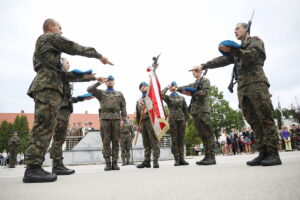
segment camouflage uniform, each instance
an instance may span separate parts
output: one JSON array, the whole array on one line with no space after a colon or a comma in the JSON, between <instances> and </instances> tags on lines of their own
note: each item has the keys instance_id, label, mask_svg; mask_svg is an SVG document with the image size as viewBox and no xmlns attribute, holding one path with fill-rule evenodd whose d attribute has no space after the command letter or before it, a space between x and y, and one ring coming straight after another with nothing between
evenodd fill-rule
<instances>
[{"instance_id":1,"label":"camouflage uniform","mask_svg":"<svg viewBox=\"0 0 300 200\"><path fill-rule=\"evenodd\" d=\"M87 91L95 96L98 100L100 104L101 108L99 110L101 129L101 134L103 145L103 156L107 164L113 162L113 163L118 161L119 155L120 128L120 119L125 120L127 115L126 110L126 104L125 99L122 93L118 91L108 92L110 91L95 89L102 84L98 82L90 87L88 87ZM112 148L110 147L110 143L112 143Z\"/></svg>"},{"instance_id":2,"label":"camouflage uniform","mask_svg":"<svg viewBox=\"0 0 300 200\"><path fill-rule=\"evenodd\" d=\"M130 156L131 156L130 153L132 145L132 140L134 137L134 133L132 125L126 120L123 125L123 126L121 130L121 157L124 165L126 158L126 164L129 164Z\"/></svg>"},{"instance_id":3,"label":"camouflage uniform","mask_svg":"<svg viewBox=\"0 0 300 200\"><path fill-rule=\"evenodd\" d=\"M142 117L142 120L141 117L141 112L143 108L144 103L143 99L141 99L137 102L136 107L136 121L137 125L140 121L141 118L141 126L141 128L140 126L143 141L144 151L144 162L150 163L151 161L151 151L152 149L153 157L153 161L157 163L160 155L160 149L158 144L158 140L155 134L153 129L151 120L149 116L148 112L144 113Z\"/></svg>"},{"instance_id":4,"label":"camouflage uniform","mask_svg":"<svg viewBox=\"0 0 300 200\"><path fill-rule=\"evenodd\" d=\"M62 165L63 156L62 147L64 143L66 140L67 134L70 115L73 111L73 107L72 103L76 103L80 101L83 101L83 99L79 99L76 97L71 97L72 90L72 86L68 83L67 82L64 86L64 96L63 101L57 115L57 123L54 130L54 133L51 147L49 151L50 153L50 158L53 159L53 166ZM92 80L92 79L79 79L76 81L87 81Z\"/></svg>"},{"instance_id":5,"label":"camouflage uniform","mask_svg":"<svg viewBox=\"0 0 300 200\"><path fill-rule=\"evenodd\" d=\"M179 160L179 158L183 159L184 157L184 138L185 134L186 124L189 118L189 114L186 102L185 101L184 97L180 96L176 93L178 95L166 95L167 92L169 88L168 87L164 89L163 88L162 94L163 92L163 100L167 103L169 110L169 119L168 119L170 127L169 133L170 133L172 141L172 146L171 150L174 156L175 160Z\"/></svg>"},{"instance_id":6,"label":"camouflage uniform","mask_svg":"<svg viewBox=\"0 0 300 200\"><path fill-rule=\"evenodd\" d=\"M17 155L19 151L20 138L17 136L13 136L9 139L8 144L10 156L9 165L10 169L11 168L15 167Z\"/></svg>"},{"instance_id":7,"label":"camouflage uniform","mask_svg":"<svg viewBox=\"0 0 300 200\"><path fill-rule=\"evenodd\" d=\"M210 85L210 81L206 78L202 78L202 80L198 78L195 82L195 83L185 86L180 87L178 88L178 92L183 92L183 89L188 87L195 88L202 88L198 91L193 93L192 96L191 103L189 108L190 110L190 114L193 116L195 125L197 132L203 143L205 152L205 157L210 158L214 158L215 156L215 141L214 136L211 125L211 121L209 108L207 98L209 91Z\"/></svg>"},{"instance_id":8,"label":"camouflage uniform","mask_svg":"<svg viewBox=\"0 0 300 200\"><path fill-rule=\"evenodd\" d=\"M209 69L221 67L234 63L238 65L237 69L238 79L237 77L239 106L241 109L246 120L250 124L256 135L257 149L261 154L270 153L278 154L277 143L278 145L278 131L272 116L273 106L270 98L271 96L268 89L270 85L263 69L264 62L266 58L264 44L260 38L256 37L247 37L239 49L232 48L231 54L234 56L220 56L202 65L204 69Z\"/></svg>"},{"instance_id":9,"label":"camouflage uniform","mask_svg":"<svg viewBox=\"0 0 300 200\"><path fill-rule=\"evenodd\" d=\"M102 56L94 48L84 47L61 36L61 35L53 33L46 33L39 37L36 43L33 59L34 70L38 73L31 84L27 94L35 100L35 120L30 134L27 148L25 154L25 160L27 165L32 166L41 166L44 161L44 156L47 150L53 134L54 128L56 124L56 118L64 98L64 91L63 87L66 82L78 78L78 75L76 75L71 72L63 72L60 61L62 52L72 55L78 55L100 59Z\"/></svg>"}]
</instances>

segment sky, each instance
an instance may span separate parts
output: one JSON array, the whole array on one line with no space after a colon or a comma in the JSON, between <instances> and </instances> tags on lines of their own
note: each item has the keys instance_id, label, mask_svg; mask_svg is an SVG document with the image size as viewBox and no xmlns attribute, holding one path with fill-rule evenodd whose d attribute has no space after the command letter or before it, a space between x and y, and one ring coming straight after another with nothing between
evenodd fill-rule
<instances>
[{"instance_id":1,"label":"sky","mask_svg":"<svg viewBox=\"0 0 300 200\"><path fill-rule=\"evenodd\" d=\"M62 54L69 60L72 69L88 70L93 69L97 76L104 76L113 75L115 79L115 89L120 91L124 94L127 104L127 113L134 113L136 100L141 96L138 86L143 81L149 81L149 75L146 71L147 67L152 64L152 57L161 53L157 75L160 81L162 89L172 81L176 81L179 86L194 82L194 78L188 70L194 66L208 61L220 55L217 48L219 43L224 40L233 40L237 42L234 33L235 24L248 21L255 7L255 14L252 24L251 35L259 36L265 44L267 58L265 64L264 69L271 85L270 90L274 107L277 107L279 97L281 107L290 108L292 104L296 106L296 99L300 102L300 89L298 55L300 39L300 1L296 0L225 0L133 0L87 0L83 1L53 0L40 1L36 0L0 0L0 93L0 113L17 113L23 110L27 113L34 113L34 102L26 93L35 75L32 63L35 41L42 33L42 25L45 19L53 18L61 23L63 36L82 45L94 47L97 51L111 60L115 65L111 66L103 65L96 59ZM238 109L238 103L236 89L232 95L227 89L231 76L232 65L226 67L209 70L207 76L211 83L219 88L232 108ZM75 113L98 113L99 103L94 99L73 105ZM86 89L95 82L74 83L73 97L87 93ZM105 89L105 85L101 85L98 89Z\"/></svg>"}]
</instances>

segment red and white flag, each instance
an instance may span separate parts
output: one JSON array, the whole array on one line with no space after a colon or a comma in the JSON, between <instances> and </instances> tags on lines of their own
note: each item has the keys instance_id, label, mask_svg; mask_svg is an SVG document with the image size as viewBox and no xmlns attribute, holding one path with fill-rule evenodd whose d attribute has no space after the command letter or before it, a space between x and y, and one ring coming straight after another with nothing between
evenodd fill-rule
<instances>
[{"instance_id":1,"label":"red and white flag","mask_svg":"<svg viewBox=\"0 0 300 200\"><path fill-rule=\"evenodd\" d=\"M145 98L145 105L149 113L149 114L155 134L158 140L160 140L163 136L169 129L169 125L166 119L167 118L165 110L163 106L162 97L162 95L159 81L153 68L154 67L150 67L146 70L149 72L150 79L149 84L149 89L146 97Z\"/></svg>"}]
</instances>

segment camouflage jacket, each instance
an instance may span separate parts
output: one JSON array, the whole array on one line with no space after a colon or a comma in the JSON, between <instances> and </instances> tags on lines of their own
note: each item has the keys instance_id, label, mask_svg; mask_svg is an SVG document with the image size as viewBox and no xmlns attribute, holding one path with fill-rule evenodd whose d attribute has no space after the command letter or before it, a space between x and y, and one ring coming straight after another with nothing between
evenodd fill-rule
<instances>
[{"instance_id":1,"label":"camouflage jacket","mask_svg":"<svg viewBox=\"0 0 300 200\"><path fill-rule=\"evenodd\" d=\"M200 88L198 91L193 93L189 109L190 109L190 112L192 115L197 114L200 112L209 112L209 108L207 99L210 87L210 83L209 79L205 78L203 78L200 83L200 79L195 81L195 83L190 84L186 86L179 87L177 91L181 93L185 90L183 89L189 87L196 88L194 89Z\"/></svg>"},{"instance_id":2,"label":"camouflage jacket","mask_svg":"<svg viewBox=\"0 0 300 200\"><path fill-rule=\"evenodd\" d=\"M141 122L145 121L144 122L144 124L147 120L150 124L151 123L150 116L149 118L149 113L147 112L147 108L143 107L145 106L145 103L144 98L141 98L137 101L136 106L136 124L139 125L141 119ZM142 111L143 109L143 114L141 113Z\"/></svg>"},{"instance_id":3,"label":"camouflage jacket","mask_svg":"<svg viewBox=\"0 0 300 200\"><path fill-rule=\"evenodd\" d=\"M16 136L18 137L11 137L8 142L8 146L10 147L17 146L20 144L20 137Z\"/></svg>"},{"instance_id":4,"label":"camouflage jacket","mask_svg":"<svg viewBox=\"0 0 300 200\"><path fill-rule=\"evenodd\" d=\"M128 122L124 122L123 126L121 130L121 136L123 135L127 135L131 134L131 138L134 138L134 131L132 125Z\"/></svg>"},{"instance_id":5,"label":"camouflage jacket","mask_svg":"<svg viewBox=\"0 0 300 200\"><path fill-rule=\"evenodd\" d=\"M126 102L124 97L122 93L118 91L109 92L105 90L100 90L95 88L102 84L98 82L93 85L89 87L88 87L87 91L97 98L100 104L101 109L99 109L100 118L103 119L120 119L125 120L126 116L127 116L126 107Z\"/></svg>"},{"instance_id":6,"label":"camouflage jacket","mask_svg":"<svg viewBox=\"0 0 300 200\"><path fill-rule=\"evenodd\" d=\"M209 69L227 66L227 65L232 64L237 64L237 70L238 76L237 81L238 85L238 89L253 83L260 82L264 82L269 85L269 83L263 69L264 62L266 58L265 50L263 41L257 37L248 37L242 44L240 49L236 49L232 48L232 52L230 53L234 56L221 56L214 59L202 65L204 69Z\"/></svg>"},{"instance_id":7,"label":"camouflage jacket","mask_svg":"<svg viewBox=\"0 0 300 200\"><path fill-rule=\"evenodd\" d=\"M47 101L44 103L56 104L56 99L53 99L50 93L45 93L41 96L36 96L35 93L43 90L44 89L49 89L56 90L60 92L62 97L64 94L64 81L70 82L71 81L82 81L82 75L77 75L71 72L62 72L62 68L60 60L61 58L61 53L64 53L72 55L78 55L100 59L102 56L94 48L82 46L74 42L69 40L62 36L58 34L52 33L47 33L42 35L37 39L33 59L33 63L34 69L37 74L31 84L29 88L27 93L30 97L39 99L41 102Z\"/></svg>"},{"instance_id":8,"label":"camouflage jacket","mask_svg":"<svg viewBox=\"0 0 300 200\"><path fill-rule=\"evenodd\" d=\"M163 100L167 103L169 111L169 120L176 120L174 121L181 120L188 121L189 117L189 114L186 102L183 96L176 95L178 96L166 95L166 94L169 88L167 87L165 88L164 88L162 92Z\"/></svg>"}]
</instances>

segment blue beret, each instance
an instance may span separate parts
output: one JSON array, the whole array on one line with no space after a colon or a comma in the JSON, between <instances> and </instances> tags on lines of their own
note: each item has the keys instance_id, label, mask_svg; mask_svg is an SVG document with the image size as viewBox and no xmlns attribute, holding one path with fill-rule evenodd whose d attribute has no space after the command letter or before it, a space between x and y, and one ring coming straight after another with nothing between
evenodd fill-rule
<instances>
[{"instance_id":1,"label":"blue beret","mask_svg":"<svg viewBox=\"0 0 300 200\"><path fill-rule=\"evenodd\" d=\"M172 80L171 85L176 85L177 87L177 84L174 80L173 82Z\"/></svg>"},{"instance_id":2,"label":"blue beret","mask_svg":"<svg viewBox=\"0 0 300 200\"><path fill-rule=\"evenodd\" d=\"M242 46L237 43L233 41L229 40L224 40L226 41L222 41L219 45L220 46L226 46L234 48L239 48L237 49L242 48L240 47ZM222 54L222 55L226 56L230 56L230 54L225 52L223 52L220 50L219 50Z\"/></svg>"},{"instance_id":3,"label":"blue beret","mask_svg":"<svg viewBox=\"0 0 300 200\"><path fill-rule=\"evenodd\" d=\"M107 77L108 81L110 80L113 81L115 80L113 76L111 75L110 75Z\"/></svg>"},{"instance_id":4,"label":"blue beret","mask_svg":"<svg viewBox=\"0 0 300 200\"><path fill-rule=\"evenodd\" d=\"M145 82L141 82L139 86L139 88L140 90L142 86L150 86Z\"/></svg>"},{"instance_id":5,"label":"blue beret","mask_svg":"<svg viewBox=\"0 0 300 200\"><path fill-rule=\"evenodd\" d=\"M78 69L73 69L75 70L70 71L76 74L84 74L82 75L87 74L92 74L92 70L91 69L86 71L82 71Z\"/></svg>"}]
</instances>

